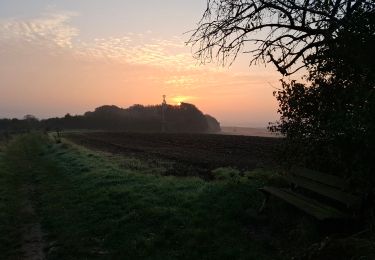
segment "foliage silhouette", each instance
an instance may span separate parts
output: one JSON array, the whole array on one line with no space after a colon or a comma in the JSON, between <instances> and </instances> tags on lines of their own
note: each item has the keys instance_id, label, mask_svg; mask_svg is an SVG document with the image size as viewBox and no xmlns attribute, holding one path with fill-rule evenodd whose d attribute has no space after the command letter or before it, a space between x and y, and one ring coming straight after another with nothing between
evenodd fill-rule
<instances>
[{"instance_id":1,"label":"foliage silhouette","mask_svg":"<svg viewBox=\"0 0 375 260\"><path fill-rule=\"evenodd\" d=\"M86 129L109 130L122 131L145 132L161 132L161 105L149 106L145 106L137 104L125 109L120 108L116 106L111 106L107 105L96 108L94 112L87 112L83 115L72 116L68 114L61 118L51 118L39 121L34 116L27 116L24 120L12 119L0 119L0 130L15 132L23 131L30 129L42 128L47 130L68 129ZM179 106L168 105L166 112L166 127L168 132L216 132L220 131L220 124L215 118L204 114L192 104L183 103Z\"/></svg>"},{"instance_id":2,"label":"foliage silhouette","mask_svg":"<svg viewBox=\"0 0 375 260\"><path fill-rule=\"evenodd\" d=\"M347 22L346 27L339 31L336 40L329 45L310 62L308 84L301 84L293 81L282 83L282 90L275 93L280 105L279 111L281 118L279 123L270 127L275 131L279 131L287 136L290 144L288 156L296 161L303 161L312 167L319 168L342 174L355 182L359 182L360 187L367 186L370 190L375 182L373 158L375 158L374 150L375 144L375 54L372 49L375 44L375 8L370 11L361 11L353 15L351 20Z\"/></svg>"},{"instance_id":3,"label":"foliage silhouette","mask_svg":"<svg viewBox=\"0 0 375 260\"><path fill-rule=\"evenodd\" d=\"M253 54L250 64L260 62L273 63L281 74L286 75L292 74L300 68L308 66L311 59L322 51L336 39L339 31L346 27L347 23L353 20L353 16L362 11L366 12L374 9L375 4L373 0L313 0L309 1L295 0L216 0L208 0L206 10L197 28L187 43L197 47L196 56L204 62L216 58L224 64L228 61L232 62L240 51ZM250 44L254 44L255 49L243 49Z\"/></svg>"},{"instance_id":4,"label":"foliage silhouette","mask_svg":"<svg viewBox=\"0 0 375 260\"><path fill-rule=\"evenodd\" d=\"M307 74L303 83L282 80L282 88L274 93L279 103L280 121L270 125L272 131L280 132L286 136L286 148L282 158L292 164L296 163L342 175L370 188L375 182L373 161L375 146L375 54L373 50L375 43L375 0L313 0L309 1L295 0L233 0L208 0L206 10L197 28L192 34L188 43L197 48L196 56L204 62L217 58L220 63L232 62L241 51L252 54L250 64L261 62L274 64L283 76L292 74L300 68L305 68Z\"/></svg>"}]
</instances>

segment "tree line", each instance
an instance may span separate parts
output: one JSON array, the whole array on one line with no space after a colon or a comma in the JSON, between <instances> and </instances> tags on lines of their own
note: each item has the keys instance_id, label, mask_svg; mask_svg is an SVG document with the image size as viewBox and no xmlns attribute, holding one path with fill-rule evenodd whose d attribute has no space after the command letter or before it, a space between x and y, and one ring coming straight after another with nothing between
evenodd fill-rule
<instances>
[{"instance_id":1,"label":"tree line","mask_svg":"<svg viewBox=\"0 0 375 260\"><path fill-rule=\"evenodd\" d=\"M0 119L0 131L7 132L15 132L28 131L34 129L38 129L48 131L80 129L143 132L158 132L162 131L162 105L155 105L145 106L137 104L127 108L122 108L112 105L107 105L99 107L92 111L87 112L82 115L73 115L67 114L63 117L59 118L58 117L40 120L30 114L21 119ZM164 128L166 132L176 132L201 133L216 132L220 131L220 124L214 117L204 114L192 104L182 103L178 106L168 105L165 111L165 123Z\"/></svg>"}]
</instances>

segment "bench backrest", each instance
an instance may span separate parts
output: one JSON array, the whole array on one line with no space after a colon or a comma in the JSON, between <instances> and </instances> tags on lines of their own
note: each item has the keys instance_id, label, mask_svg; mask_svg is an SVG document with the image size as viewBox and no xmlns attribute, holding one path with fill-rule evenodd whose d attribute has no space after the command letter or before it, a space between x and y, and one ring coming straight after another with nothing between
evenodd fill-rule
<instances>
[{"instance_id":1,"label":"bench backrest","mask_svg":"<svg viewBox=\"0 0 375 260\"><path fill-rule=\"evenodd\" d=\"M343 179L339 177L332 175L325 174L320 172L305 168L299 167L293 167L291 170L292 174L298 176L304 177L304 178L312 180L316 182L331 186L340 190L348 190L349 186L347 182Z\"/></svg>"},{"instance_id":2,"label":"bench backrest","mask_svg":"<svg viewBox=\"0 0 375 260\"><path fill-rule=\"evenodd\" d=\"M361 197L353 194L348 190L349 186L345 180L340 178L336 176L326 174L308 169L299 167L295 167L291 169L291 175L287 176L287 179L296 186L306 189L340 203L344 205L348 208L356 210L360 208L361 202Z\"/></svg>"}]
</instances>

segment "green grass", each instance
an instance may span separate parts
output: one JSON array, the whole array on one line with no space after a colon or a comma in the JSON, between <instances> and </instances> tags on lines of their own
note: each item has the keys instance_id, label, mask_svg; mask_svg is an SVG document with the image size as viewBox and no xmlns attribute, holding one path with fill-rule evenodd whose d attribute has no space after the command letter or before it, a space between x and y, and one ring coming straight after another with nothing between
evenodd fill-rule
<instances>
[{"instance_id":1,"label":"green grass","mask_svg":"<svg viewBox=\"0 0 375 260\"><path fill-rule=\"evenodd\" d=\"M242 259L277 259L275 251L267 241L250 239L248 230L255 220L250 213L259 206L262 197L256 189L263 184L258 178L242 178L238 181L222 180L207 182L197 178L181 178L142 173L142 162L130 162L138 165L129 170L115 160L110 160L100 154L64 143L54 144L45 137L33 134L17 137L1 157L0 184L1 190L0 223L7 223L0 226L2 250L19 237L19 230L9 222L21 221L13 217L19 207L17 199L16 188L22 184L10 184L15 181L32 184L35 189L32 199L35 203L46 236L45 240L49 246L46 250L48 259ZM8 228L15 232L7 241L3 241Z\"/></svg>"},{"instance_id":2,"label":"green grass","mask_svg":"<svg viewBox=\"0 0 375 260\"><path fill-rule=\"evenodd\" d=\"M19 181L12 174L9 170L7 166L4 162L4 153L0 151L0 250L1 254L5 259L10 258L15 258L19 256L19 249L20 247L19 243L21 236L21 232L18 219L17 218L18 214L18 210L21 204L20 197L18 192L19 188Z\"/></svg>"},{"instance_id":3,"label":"green grass","mask_svg":"<svg viewBox=\"0 0 375 260\"><path fill-rule=\"evenodd\" d=\"M22 254L21 249L22 245L23 227L28 223L36 221L30 214L24 211L25 202L28 198L26 186L31 182L31 175L29 175L29 169L32 164L30 154L34 151L22 141L27 137L21 135L18 140L13 140L6 144L4 143L0 144L0 250L2 259L19 259ZM31 140L30 145L35 145L35 140Z\"/></svg>"}]
</instances>

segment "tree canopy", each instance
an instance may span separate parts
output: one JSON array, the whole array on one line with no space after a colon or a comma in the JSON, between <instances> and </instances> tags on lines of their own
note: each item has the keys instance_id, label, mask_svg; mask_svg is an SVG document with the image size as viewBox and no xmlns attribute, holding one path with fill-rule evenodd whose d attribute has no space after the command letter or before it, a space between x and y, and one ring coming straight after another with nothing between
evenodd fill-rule
<instances>
[{"instance_id":1,"label":"tree canopy","mask_svg":"<svg viewBox=\"0 0 375 260\"><path fill-rule=\"evenodd\" d=\"M162 110L161 105L144 106L138 104L127 108L122 108L112 105L105 105L97 108L93 111L86 112L84 115L77 115L73 116L68 114L61 118L51 118L38 121L33 115L26 115L23 120L13 119L0 119L0 136L2 131L17 132L34 129L58 130L67 129L88 129L139 132L160 132L162 124ZM220 123L213 117L202 113L196 106L186 103L182 103L178 106L168 105L165 114L167 132L182 132L197 133L220 132Z\"/></svg>"},{"instance_id":2,"label":"tree canopy","mask_svg":"<svg viewBox=\"0 0 375 260\"><path fill-rule=\"evenodd\" d=\"M250 59L250 64L260 62L273 63L281 74L289 75L303 67L308 66L310 61L329 45L337 39L339 32L348 26L356 14L369 12L374 10L375 4L374 0L208 0L206 10L197 28L188 42L197 48L195 55L203 62L216 58L220 63L232 62L241 51L252 55Z\"/></svg>"},{"instance_id":3,"label":"tree canopy","mask_svg":"<svg viewBox=\"0 0 375 260\"><path fill-rule=\"evenodd\" d=\"M369 12L359 12L353 16L345 28L339 31L335 41L331 43L311 60L308 69L308 83L288 82L283 81L281 90L274 92L279 104L280 121L272 125L271 129L287 136L290 153L286 152L287 158L299 163L303 162L311 167L316 167L349 176L357 181L361 181L362 185L375 184L373 157L375 159L375 54L373 50L375 43L375 10Z\"/></svg>"},{"instance_id":4,"label":"tree canopy","mask_svg":"<svg viewBox=\"0 0 375 260\"><path fill-rule=\"evenodd\" d=\"M375 182L374 168L375 148L375 0L207 0L207 7L197 29L193 31L189 43L197 48L195 54L202 62L209 61L216 58L220 63L232 62L240 52L251 53L250 64L261 62L273 64L283 76L290 75L301 68L305 68L305 81L282 80L281 88L273 93L279 103L280 120L270 126L271 131L279 132L286 136L286 145L281 158L291 164L301 164L305 166L346 176L371 188Z\"/></svg>"}]
</instances>

